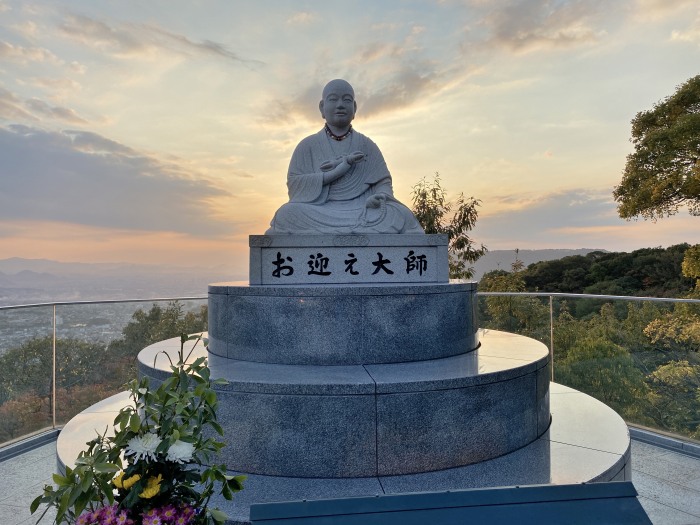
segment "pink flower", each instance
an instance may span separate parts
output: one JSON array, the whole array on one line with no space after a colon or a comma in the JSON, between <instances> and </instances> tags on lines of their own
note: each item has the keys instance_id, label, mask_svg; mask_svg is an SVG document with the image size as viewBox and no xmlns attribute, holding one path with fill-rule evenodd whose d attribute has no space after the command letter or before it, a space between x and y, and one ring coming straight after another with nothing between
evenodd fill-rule
<instances>
[{"instance_id":1,"label":"pink flower","mask_svg":"<svg viewBox=\"0 0 700 525\"><path fill-rule=\"evenodd\" d=\"M168 523L172 523L177 516L177 509L172 505L167 505L161 509L160 515L164 521L164 522Z\"/></svg>"},{"instance_id":2,"label":"pink flower","mask_svg":"<svg viewBox=\"0 0 700 525\"><path fill-rule=\"evenodd\" d=\"M133 524L133 521L128 518L128 514L126 510L122 510L116 517L115 524L118 525L129 525Z\"/></svg>"},{"instance_id":3,"label":"pink flower","mask_svg":"<svg viewBox=\"0 0 700 525\"><path fill-rule=\"evenodd\" d=\"M101 508L100 519L100 525L117 525L117 506L115 503L114 505Z\"/></svg>"},{"instance_id":4,"label":"pink flower","mask_svg":"<svg viewBox=\"0 0 700 525\"><path fill-rule=\"evenodd\" d=\"M86 511L81 514L76 521L76 525L89 525L93 522L92 517L93 519L93 513L89 511Z\"/></svg>"},{"instance_id":5,"label":"pink flower","mask_svg":"<svg viewBox=\"0 0 700 525\"><path fill-rule=\"evenodd\" d=\"M163 525L163 522L161 518L156 514L157 515L146 517L144 517L143 521L143 525Z\"/></svg>"}]
</instances>

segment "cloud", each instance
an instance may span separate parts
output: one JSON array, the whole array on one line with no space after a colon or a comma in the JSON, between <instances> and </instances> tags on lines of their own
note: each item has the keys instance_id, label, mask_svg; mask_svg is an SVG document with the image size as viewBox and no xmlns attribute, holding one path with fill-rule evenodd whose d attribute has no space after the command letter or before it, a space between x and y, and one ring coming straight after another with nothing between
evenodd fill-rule
<instances>
[{"instance_id":1,"label":"cloud","mask_svg":"<svg viewBox=\"0 0 700 525\"><path fill-rule=\"evenodd\" d=\"M306 26L318 20L318 14L307 11L297 12L287 19L287 24L292 25Z\"/></svg>"},{"instance_id":2,"label":"cloud","mask_svg":"<svg viewBox=\"0 0 700 525\"><path fill-rule=\"evenodd\" d=\"M638 18L656 20L671 15L687 6L697 6L696 0L636 0L633 7L634 15Z\"/></svg>"},{"instance_id":3,"label":"cloud","mask_svg":"<svg viewBox=\"0 0 700 525\"><path fill-rule=\"evenodd\" d=\"M676 30L672 31L671 36L671 41L677 41L695 43L700 44L700 17L697 17L692 24L685 30Z\"/></svg>"},{"instance_id":4,"label":"cloud","mask_svg":"<svg viewBox=\"0 0 700 525\"><path fill-rule=\"evenodd\" d=\"M493 248L504 246L523 247L523 239L527 239L528 247L549 246L570 246L574 239L569 236L572 228L583 228L598 227L623 223L617 217L615 205L610 194L601 192L580 189L546 194L505 195L483 203L482 208L486 210L495 208L500 211L481 214L474 235L477 240Z\"/></svg>"},{"instance_id":5,"label":"cloud","mask_svg":"<svg viewBox=\"0 0 700 525\"><path fill-rule=\"evenodd\" d=\"M36 121L37 119L23 108L23 105L21 99L9 91L1 87L0 88L0 119L3 119L13 121Z\"/></svg>"},{"instance_id":6,"label":"cloud","mask_svg":"<svg viewBox=\"0 0 700 525\"><path fill-rule=\"evenodd\" d=\"M83 131L66 130L62 133L70 138L75 149L86 153L119 155L124 157L137 158L141 156L133 149L93 132Z\"/></svg>"},{"instance_id":7,"label":"cloud","mask_svg":"<svg viewBox=\"0 0 700 525\"><path fill-rule=\"evenodd\" d=\"M487 28L488 36L485 43L490 46L496 45L517 53L524 53L542 49L552 49L563 48L598 41L606 32L595 27L601 16L605 14L608 4L598 0L573 0L554 2L547 0L514 0L505 5L501 4L486 13L480 24Z\"/></svg>"},{"instance_id":8,"label":"cloud","mask_svg":"<svg viewBox=\"0 0 700 525\"><path fill-rule=\"evenodd\" d=\"M250 67L263 64L259 61L242 58L236 53L220 43L208 40L197 42L190 39L183 35L167 31L157 26L145 24L130 24L126 23L113 25L82 15L67 15L65 20L59 27L63 35L88 47L111 54L120 58L150 57L161 51L188 56L206 56L225 59L244 64Z\"/></svg>"},{"instance_id":9,"label":"cloud","mask_svg":"<svg viewBox=\"0 0 700 525\"><path fill-rule=\"evenodd\" d=\"M26 47L15 45L5 41L0 40L0 58L17 63L24 64L35 62L41 62L62 63L51 51L44 48L36 47Z\"/></svg>"},{"instance_id":10,"label":"cloud","mask_svg":"<svg viewBox=\"0 0 700 525\"><path fill-rule=\"evenodd\" d=\"M386 112L394 111L413 105L420 100L424 100L426 95L434 95L440 88L440 75L427 63L413 65L404 64L380 84L365 94L365 98L361 106L363 115L370 117Z\"/></svg>"},{"instance_id":11,"label":"cloud","mask_svg":"<svg viewBox=\"0 0 700 525\"><path fill-rule=\"evenodd\" d=\"M697 218L679 215L654 223L643 221L629 222L618 217L615 204L608 189L574 189L546 194L524 194L506 195L486 201L482 204L480 216L473 232L473 239L491 249L597 248L615 251L629 251L644 247L667 246L697 240ZM495 208L499 210L487 214L487 210Z\"/></svg>"},{"instance_id":12,"label":"cloud","mask_svg":"<svg viewBox=\"0 0 700 525\"><path fill-rule=\"evenodd\" d=\"M76 93L82 89L82 85L73 79L67 78L34 77L33 77L28 81L33 85L48 90L54 93L59 93L72 94Z\"/></svg>"},{"instance_id":13,"label":"cloud","mask_svg":"<svg viewBox=\"0 0 700 525\"><path fill-rule=\"evenodd\" d=\"M401 62L392 69L387 67L383 68L384 75L376 79L369 79L358 93L358 84L355 85L358 107L358 113L363 119L398 110L414 105L428 96L434 96L443 88L442 76L431 68L429 64L422 63L410 64ZM275 104L265 103L265 111L260 111L260 120L263 124L278 127L280 123L297 124L302 120L310 124L323 124L318 107L323 87L328 79L321 80L311 80L309 84L295 95L280 102L279 97Z\"/></svg>"},{"instance_id":14,"label":"cloud","mask_svg":"<svg viewBox=\"0 0 700 525\"><path fill-rule=\"evenodd\" d=\"M173 164L166 164L95 133L78 131L52 132L26 126L15 125L0 129L0 156L3 160L0 170L0 221L54 221L98 227L150 231L174 231L207 237L229 234L235 229L234 225L209 213L208 202L228 196L227 192Z\"/></svg>"},{"instance_id":15,"label":"cloud","mask_svg":"<svg viewBox=\"0 0 700 525\"><path fill-rule=\"evenodd\" d=\"M69 108L57 106L52 106L42 100L35 98L28 99L24 101L12 92L0 87L0 119L16 122L29 122L33 123L38 121L45 117L75 124L84 124L88 122L81 117L73 110Z\"/></svg>"},{"instance_id":16,"label":"cloud","mask_svg":"<svg viewBox=\"0 0 700 525\"><path fill-rule=\"evenodd\" d=\"M45 102L36 98L25 100L25 106L32 110L35 114L37 113L51 118L73 123L84 124L88 122L81 117L73 110L65 107L51 106Z\"/></svg>"}]
</instances>

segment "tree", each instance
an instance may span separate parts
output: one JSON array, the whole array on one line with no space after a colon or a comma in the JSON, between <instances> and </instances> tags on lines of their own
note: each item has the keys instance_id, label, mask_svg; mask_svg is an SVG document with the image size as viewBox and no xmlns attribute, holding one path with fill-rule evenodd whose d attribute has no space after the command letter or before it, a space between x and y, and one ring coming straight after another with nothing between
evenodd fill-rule
<instances>
[{"instance_id":1,"label":"tree","mask_svg":"<svg viewBox=\"0 0 700 525\"><path fill-rule=\"evenodd\" d=\"M132 320L122 330L123 337L110 343L109 348L110 354L125 356L133 358L145 347L162 340L177 336L183 333L192 333L205 331L207 327L208 311L206 306L202 306L196 311L183 312L183 303L172 301L165 308L154 303L149 311L138 309L132 316Z\"/></svg>"},{"instance_id":2,"label":"tree","mask_svg":"<svg viewBox=\"0 0 700 525\"><path fill-rule=\"evenodd\" d=\"M621 184L615 188L613 195L618 204L619 217L628 219L638 217L654 220L676 214L681 206L687 205L691 215L700 216L700 74L680 85L673 95L658 103L651 110L639 112L632 121L632 141L636 150L628 156Z\"/></svg>"},{"instance_id":3,"label":"tree","mask_svg":"<svg viewBox=\"0 0 700 525\"><path fill-rule=\"evenodd\" d=\"M682 265L682 272L684 276L697 279L695 286L696 290L700 291L700 244L697 244L688 248L685 253Z\"/></svg>"},{"instance_id":4,"label":"tree","mask_svg":"<svg viewBox=\"0 0 700 525\"><path fill-rule=\"evenodd\" d=\"M657 368L650 376L650 382L655 394L652 398L656 416L661 427L677 432L685 433L696 439L700 436L700 419L697 409L697 404L700 400L700 366L691 364L686 360L672 361Z\"/></svg>"},{"instance_id":5,"label":"tree","mask_svg":"<svg viewBox=\"0 0 700 525\"><path fill-rule=\"evenodd\" d=\"M435 173L434 181L430 182L424 178L413 187L413 213L427 234L447 234L449 239L449 273L451 278L468 279L474 275L474 268L467 265L473 263L486 253L487 249L482 243L478 248L468 234L475 226L478 216L477 208L481 205L481 201L472 197L465 199L461 193L455 203L446 201L446 191L442 188L439 173ZM451 214L454 207L455 211Z\"/></svg>"},{"instance_id":6,"label":"tree","mask_svg":"<svg viewBox=\"0 0 700 525\"><path fill-rule=\"evenodd\" d=\"M510 296L494 296L486 298L481 318L483 327L514 332L543 341L549 344L549 332L548 328L549 310L540 299L532 297ZM479 283L479 290L486 292L522 292L526 290L523 278L523 270L524 264L518 257L518 252L516 248L514 261L511 265L511 272L497 270L486 273Z\"/></svg>"}]
</instances>

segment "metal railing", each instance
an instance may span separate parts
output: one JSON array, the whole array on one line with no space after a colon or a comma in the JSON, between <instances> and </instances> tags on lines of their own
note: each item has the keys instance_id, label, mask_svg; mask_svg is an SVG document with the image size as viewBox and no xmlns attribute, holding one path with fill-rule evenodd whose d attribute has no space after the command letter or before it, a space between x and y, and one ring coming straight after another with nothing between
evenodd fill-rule
<instances>
[{"instance_id":1,"label":"metal railing","mask_svg":"<svg viewBox=\"0 0 700 525\"><path fill-rule=\"evenodd\" d=\"M162 303L197 301L206 301L206 296L196 296L192 297L181 297L142 299L128 299L89 301L66 301L6 306L0 306L0 344L6 337L2 315L29 309L39 312L43 309L50 309L50 331L45 331L50 339L50 386L49 427L55 429L62 424L57 419L58 408L57 403L58 396L57 387L59 383L58 349L57 342L61 340L60 331L67 331L59 326L59 317L67 308L76 307L83 309L92 306L101 306L134 304L151 305ZM659 303L670 312L670 307L676 304L686 303L700 306L700 299L637 297L611 295L579 294L538 292L479 292L480 309L484 310L483 302L493 298L503 297L522 298L534 298L546 301L548 308L543 307L539 313L544 317L538 321L541 330L537 334L527 333L523 334L537 338L548 345L552 362L552 379L554 379L556 369L555 352L556 327L560 322L556 315L555 298L563 301L592 300L607 302L614 301L622 301L630 303ZM694 407L695 413L700 414L700 400ZM124 325L132 316L126 311ZM0 397L0 410L7 399ZM8 441L0 438L0 446ZM0 345L0 359L2 359L3 349ZM668 431L666 427L657 430ZM0 384L0 394L2 394L2 384ZM601 362L601 368L606 363ZM689 433L683 436L690 437ZM4 322L9 326L10 322ZM21 333L19 337L24 337Z\"/></svg>"}]
</instances>

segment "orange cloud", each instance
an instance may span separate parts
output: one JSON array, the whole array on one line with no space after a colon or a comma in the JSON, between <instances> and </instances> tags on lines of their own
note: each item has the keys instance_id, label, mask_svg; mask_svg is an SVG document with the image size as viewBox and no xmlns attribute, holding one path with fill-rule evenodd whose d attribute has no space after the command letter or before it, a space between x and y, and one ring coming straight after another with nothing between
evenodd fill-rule
<instances>
[{"instance_id":1,"label":"orange cloud","mask_svg":"<svg viewBox=\"0 0 700 525\"><path fill-rule=\"evenodd\" d=\"M189 266L212 267L224 264L230 268L231 276L248 275L248 244L247 235L234 236L220 239L207 239L176 232L145 232L93 227L64 223L27 221L3 224L0 233L0 252L3 258L16 257L36 259L48 259L66 262L120 262L144 264L164 264L176 266Z\"/></svg>"}]
</instances>

